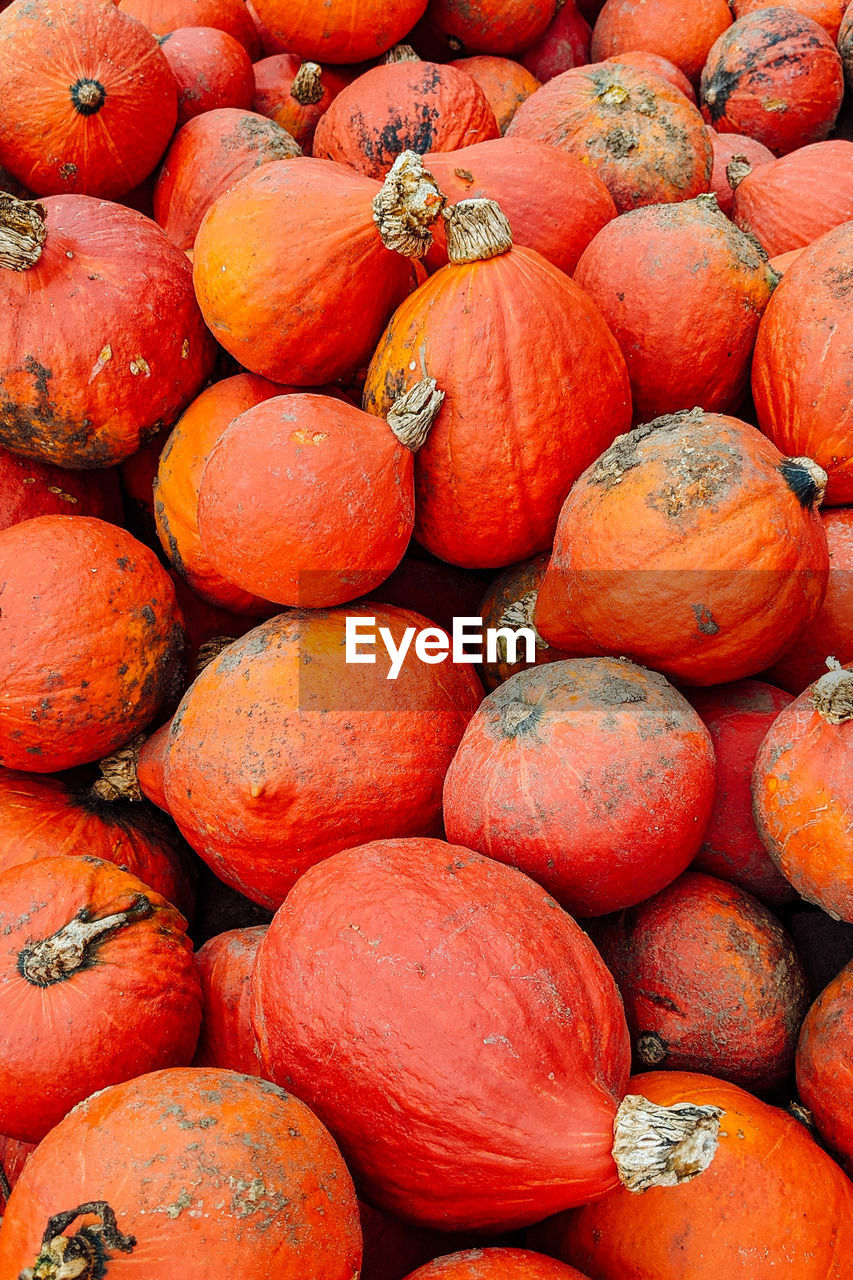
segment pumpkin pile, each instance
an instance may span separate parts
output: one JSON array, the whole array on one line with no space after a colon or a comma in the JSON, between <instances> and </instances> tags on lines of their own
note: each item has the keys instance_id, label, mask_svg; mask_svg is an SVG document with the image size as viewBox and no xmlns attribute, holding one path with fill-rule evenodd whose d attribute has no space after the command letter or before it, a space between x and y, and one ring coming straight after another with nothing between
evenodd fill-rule
<instances>
[{"instance_id":1,"label":"pumpkin pile","mask_svg":"<svg viewBox=\"0 0 853 1280\"><path fill-rule=\"evenodd\" d=\"M323 0L0 0L0 1280L853 1280L853 2L826 0Z\"/></svg>"}]
</instances>

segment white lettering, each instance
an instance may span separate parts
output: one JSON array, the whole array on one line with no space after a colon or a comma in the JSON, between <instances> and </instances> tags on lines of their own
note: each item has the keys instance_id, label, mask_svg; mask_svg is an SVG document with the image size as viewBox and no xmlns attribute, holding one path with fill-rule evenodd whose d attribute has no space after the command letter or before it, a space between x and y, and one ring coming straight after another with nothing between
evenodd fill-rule
<instances>
[{"instance_id":1,"label":"white lettering","mask_svg":"<svg viewBox=\"0 0 853 1280\"><path fill-rule=\"evenodd\" d=\"M358 634L362 628L375 628L376 617L353 617L347 616L345 622L345 660L347 664L375 664L376 660L375 653L367 654L358 652L358 645L375 645L376 635L364 635Z\"/></svg>"},{"instance_id":2,"label":"white lettering","mask_svg":"<svg viewBox=\"0 0 853 1280\"><path fill-rule=\"evenodd\" d=\"M486 634L486 659L488 663L506 662L511 666L522 660L517 657L519 640L523 639L525 651L524 662L533 666L536 656L536 633L531 627L524 627L517 629L503 627L498 629L488 628Z\"/></svg>"},{"instance_id":3,"label":"white lettering","mask_svg":"<svg viewBox=\"0 0 853 1280\"><path fill-rule=\"evenodd\" d=\"M478 616L453 617L453 640L452 657L454 663L475 663L481 660L482 654L482 618ZM480 652L473 654L466 652L465 645L479 642ZM476 635L472 632L471 628L476 628Z\"/></svg>"},{"instance_id":4,"label":"white lettering","mask_svg":"<svg viewBox=\"0 0 853 1280\"><path fill-rule=\"evenodd\" d=\"M418 633L415 644L415 652L420 661L426 664L437 664L445 660L448 656L450 643L449 638L445 632L438 628L425 628Z\"/></svg>"},{"instance_id":5,"label":"white lettering","mask_svg":"<svg viewBox=\"0 0 853 1280\"><path fill-rule=\"evenodd\" d=\"M391 666L387 676L388 679L396 680L401 669L412 640L416 633L416 628L412 626L406 628L398 648L395 644L393 634L388 627L380 627L379 632L391 660Z\"/></svg>"}]
</instances>

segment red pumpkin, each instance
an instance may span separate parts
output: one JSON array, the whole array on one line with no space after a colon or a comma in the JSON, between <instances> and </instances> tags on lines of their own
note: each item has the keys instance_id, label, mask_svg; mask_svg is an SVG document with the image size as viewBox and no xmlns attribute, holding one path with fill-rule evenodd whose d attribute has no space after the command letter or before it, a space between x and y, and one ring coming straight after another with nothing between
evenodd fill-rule
<instances>
[{"instance_id":1,"label":"red pumpkin","mask_svg":"<svg viewBox=\"0 0 853 1280\"><path fill-rule=\"evenodd\" d=\"M333 68L323 67L313 62L305 62L298 54L282 53L261 60L254 66L255 88L253 110L273 120L288 132L303 149L310 149L318 122L333 100L349 83L347 77Z\"/></svg>"},{"instance_id":2,"label":"red pumpkin","mask_svg":"<svg viewBox=\"0 0 853 1280\"><path fill-rule=\"evenodd\" d=\"M163 811L168 812L168 804L165 797L165 775L166 753L171 726L170 721L160 727L143 742L140 748L137 763L137 782L143 794Z\"/></svg>"},{"instance_id":3,"label":"red pumpkin","mask_svg":"<svg viewBox=\"0 0 853 1280\"><path fill-rule=\"evenodd\" d=\"M322 6L308 5L302 0L255 0L255 9L270 37L284 50L321 63L348 64L376 58L397 43L407 34L424 12L427 0L400 0L391 6L384 0L360 0L356 7L351 0L325 0Z\"/></svg>"},{"instance_id":4,"label":"red pumpkin","mask_svg":"<svg viewBox=\"0 0 853 1280\"><path fill-rule=\"evenodd\" d=\"M711 811L715 769L711 739L696 713L662 676L616 659L602 658L554 663L515 675L485 699L467 727L444 784L444 819L447 838L519 868L545 887L572 915L597 916L640 902L668 884L686 868L699 847Z\"/></svg>"},{"instance_id":5,"label":"red pumpkin","mask_svg":"<svg viewBox=\"0 0 853 1280\"><path fill-rule=\"evenodd\" d=\"M753 803L756 826L771 857L802 898L815 903L832 916L853 923L853 797L849 783L853 769L853 670L838 667L826 673L788 706L773 723L758 752L753 773Z\"/></svg>"},{"instance_id":6,"label":"red pumpkin","mask_svg":"<svg viewBox=\"0 0 853 1280\"><path fill-rule=\"evenodd\" d=\"M153 719L177 682L183 647L181 620L172 583L152 552L123 530L91 517L43 516L0 532L0 581L4 582L0 638L0 764L28 772L45 773L96 760L123 745ZM85 626L69 626L69 619L85 619Z\"/></svg>"},{"instance_id":7,"label":"red pumpkin","mask_svg":"<svg viewBox=\"0 0 853 1280\"><path fill-rule=\"evenodd\" d=\"M690 80L697 82L712 45L733 22L727 0L607 0L598 17L592 34L591 59L596 62L635 50L642 50L657 54L677 66Z\"/></svg>"},{"instance_id":8,"label":"red pumpkin","mask_svg":"<svg viewBox=\"0 0 853 1280\"><path fill-rule=\"evenodd\" d=\"M95 0L35 0L14 5L0 13L0 163L37 196L74 192L114 199L132 190L150 174L164 152L176 124L177 91L169 63L150 33L111 3Z\"/></svg>"},{"instance_id":9,"label":"red pumpkin","mask_svg":"<svg viewBox=\"0 0 853 1280\"><path fill-rule=\"evenodd\" d=\"M751 171L768 164L774 160L773 152L756 140L736 133L718 133L709 129L713 148L714 162L711 180L711 190L716 196L720 207L727 216L731 217L735 188Z\"/></svg>"},{"instance_id":10,"label":"red pumpkin","mask_svg":"<svg viewBox=\"0 0 853 1280\"><path fill-rule=\"evenodd\" d=\"M424 21L432 39L458 54L482 54L511 55L526 48L543 35L555 14L556 0L502 0L498 5L492 0L429 0Z\"/></svg>"},{"instance_id":11,"label":"red pumpkin","mask_svg":"<svg viewBox=\"0 0 853 1280\"><path fill-rule=\"evenodd\" d=\"M711 685L739 679L764 669L782 653L816 616L825 594L830 562L818 507L826 474L807 458L787 459L754 429L739 420L698 410L663 417L618 439L576 483L561 511L551 562L536 604L535 623L544 640L569 652L622 654L692 685Z\"/></svg>"},{"instance_id":12,"label":"red pumpkin","mask_svg":"<svg viewBox=\"0 0 853 1280\"><path fill-rule=\"evenodd\" d=\"M824 28L833 40L837 38L843 14L847 6L847 0L790 0L786 7L811 19ZM757 10L768 7L762 0L733 0L732 6L735 17L739 19Z\"/></svg>"},{"instance_id":13,"label":"red pumpkin","mask_svg":"<svg viewBox=\"0 0 853 1280\"><path fill-rule=\"evenodd\" d=\"M617 63L650 73L668 82L681 91L694 106L697 102L696 93L691 82L680 68L666 58L647 50L629 50L603 60L610 63Z\"/></svg>"},{"instance_id":14,"label":"red pumpkin","mask_svg":"<svg viewBox=\"0 0 853 1280\"><path fill-rule=\"evenodd\" d=\"M505 1248L488 1248L460 1252L438 1258L410 1274L407 1280L586 1280L575 1269L545 1256L525 1249Z\"/></svg>"},{"instance_id":15,"label":"red pumpkin","mask_svg":"<svg viewBox=\"0 0 853 1280\"><path fill-rule=\"evenodd\" d=\"M0 530L41 515L70 514L92 516L118 524L123 524L122 500L116 471L109 469L86 473L78 473L18 456L0 448Z\"/></svg>"},{"instance_id":16,"label":"red pumpkin","mask_svg":"<svg viewBox=\"0 0 853 1280\"><path fill-rule=\"evenodd\" d=\"M215 28L226 32L243 45L253 62L259 55L259 39L253 22L243 0L118 0L119 8L141 22L159 39L175 30L193 27Z\"/></svg>"},{"instance_id":17,"label":"red pumpkin","mask_svg":"<svg viewBox=\"0 0 853 1280\"><path fill-rule=\"evenodd\" d=\"M821 1136L837 1152L848 1169L853 1169L853 963L851 963L823 990L809 1011L802 1028L797 1051L796 1066L797 1089L804 1103L812 1113Z\"/></svg>"},{"instance_id":18,"label":"red pumpkin","mask_svg":"<svg viewBox=\"0 0 853 1280\"><path fill-rule=\"evenodd\" d=\"M800 147L826 138L834 124L842 102L843 84L841 60L829 35L815 22L786 7L762 8L738 20L713 44L702 72L701 95L704 116L718 132L739 132L759 140L778 156Z\"/></svg>"},{"instance_id":19,"label":"red pumpkin","mask_svg":"<svg viewBox=\"0 0 853 1280\"><path fill-rule=\"evenodd\" d=\"M737 409L748 389L752 354L760 320L777 281L760 247L737 231L721 212L714 196L700 196L696 200L632 210L603 228L581 256L573 277L597 305L626 358L636 422L643 422L700 404L706 411L723 413Z\"/></svg>"},{"instance_id":20,"label":"red pumpkin","mask_svg":"<svg viewBox=\"0 0 853 1280\"><path fill-rule=\"evenodd\" d=\"M453 61L448 64L470 75L483 91L496 118L499 130L503 134L520 104L540 86L540 81L522 65L509 59L488 55L478 55Z\"/></svg>"},{"instance_id":21,"label":"red pumpkin","mask_svg":"<svg viewBox=\"0 0 853 1280\"><path fill-rule=\"evenodd\" d=\"M806 246L836 226L853 219L853 142L837 140L816 143L749 172L737 186L734 197L733 217L737 225L754 236L771 256Z\"/></svg>"},{"instance_id":22,"label":"red pumpkin","mask_svg":"<svg viewBox=\"0 0 853 1280\"><path fill-rule=\"evenodd\" d=\"M205 327L194 296L189 263L157 226L135 211L84 196L48 198L43 205L25 205L11 198L0 200L0 231L14 225L23 231L12 257L0 258L0 316L0 444L24 456L72 468L106 467L122 460L176 416L206 380L213 365L215 346Z\"/></svg>"},{"instance_id":23,"label":"red pumpkin","mask_svg":"<svg viewBox=\"0 0 853 1280\"><path fill-rule=\"evenodd\" d=\"M528 615L545 575L550 557L547 552L538 556L509 567L494 579L479 607L484 629L514 628L533 625ZM566 655L552 648L537 634L535 650L535 662L529 663L526 659L526 653L523 643L516 646L516 661L511 662L506 637L498 640L496 658L491 662L487 656L481 668L481 676L488 690L495 689L512 676L534 665L542 665L564 659Z\"/></svg>"},{"instance_id":24,"label":"red pumpkin","mask_svg":"<svg viewBox=\"0 0 853 1280\"><path fill-rule=\"evenodd\" d=\"M187 1065L193 1056L201 1022L201 992L183 917L166 901L137 879L107 862L87 857L55 858L14 866L0 874L0 1000L4 1029L0 1060L0 1130L17 1139L36 1143L78 1103L97 1090L162 1067Z\"/></svg>"},{"instance_id":25,"label":"red pumpkin","mask_svg":"<svg viewBox=\"0 0 853 1280\"><path fill-rule=\"evenodd\" d=\"M35 1149L37 1144L21 1142L10 1138L0 1137L0 1210L5 1211L9 1193L17 1181L29 1157Z\"/></svg>"},{"instance_id":26,"label":"red pumpkin","mask_svg":"<svg viewBox=\"0 0 853 1280\"><path fill-rule=\"evenodd\" d=\"M255 1041L250 1014L250 979L257 952L266 931L266 925L228 931L212 938L201 947L195 958L200 977L203 1003L203 1015L200 1034L193 1065L197 1067L219 1067L261 1077L263 1072Z\"/></svg>"},{"instance_id":27,"label":"red pumpkin","mask_svg":"<svg viewBox=\"0 0 853 1280\"><path fill-rule=\"evenodd\" d=\"M241 44L226 32L210 27L189 27L176 30L163 37L160 43L174 76L178 93L178 128L194 117L217 108L251 108L254 95L254 75L249 55Z\"/></svg>"},{"instance_id":28,"label":"red pumpkin","mask_svg":"<svg viewBox=\"0 0 853 1280\"><path fill-rule=\"evenodd\" d=\"M804 250L777 288L759 328L753 364L752 389L760 428L780 449L813 457L828 473L826 500L829 505L853 505L853 404L849 382L849 354L853 340L853 311L850 306L849 274L853 251L853 221L832 230Z\"/></svg>"},{"instance_id":29,"label":"red pumpkin","mask_svg":"<svg viewBox=\"0 0 853 1280\"><path fill-rule=\"evenodd\" d=\"M526 47L520 56L521 63L543 83L566 71L587 64L590 60L591 29L589 23L574 0L566 0L557 9L550 23L539 39Z\"/></svg>"},{"instance_id":30,"label":"red pumpkin","mask_svg":"<svg viewBox=\"0 0 853 1280\"><path fill-rule=\"evenodd\" d=\"M32 1156L12 1195L0 1234L0 1271L9 1278L36 1264L35 1274L59 1277L84 1259L80 1280L137 1272L149 1280L174 1280L202 1267L205 1280L268 1280L303 1280L311 1275L329 1280L350 1280L359 1273L362 1246L353 1184L333 1139L304 1104L266 1082L229 1071L193 1068L158 1071L91 1096L55 1129Z\"/></svg>"}]
</instances>

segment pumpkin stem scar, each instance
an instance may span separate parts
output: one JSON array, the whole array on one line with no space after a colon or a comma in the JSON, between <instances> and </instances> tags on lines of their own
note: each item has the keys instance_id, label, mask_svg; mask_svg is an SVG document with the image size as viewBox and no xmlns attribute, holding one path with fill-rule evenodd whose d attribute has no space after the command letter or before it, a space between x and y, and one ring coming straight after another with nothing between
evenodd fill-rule
<instances>
[{"instance_id":1,"label":"pumpkin stem scar","mask_svg":"<svg viewBox=\"0 0 853 1280\"><path fill-rule=\"evenodd\" d=\"M830 725L841 725L853 719L853 670L842 667L835 658L828 658L827 663L830 669L815 682L810 696L816 711Z\"/></svg>"},{"instance_id":2,"label":"pumpkin stem scar","mask_svg":"<svg viewBox=\"0 0 853 1280\"><path fill-rule=\"evenodd\" d=\"M654 1187L676 1186L697 1176L709 1166L717 1149L720 1118L725 1114L720 1108L683 1103L662 1107L639 1095L626 1095L615 1116L613 1154L622 1184L630 1191L639 1193Z\"/></svg>"},{"instance_id":3,"label":"pumpkin stem scar","mask_svg":"<svg viewBox=\"0 0 853 1280\"><path fill-rule=\"evenodd\" d=\"M38 263L46 236L46 211L44 205L36 201L24 201L4 192L0 192L0 268L21 271L29 269Z\"/></svg>"},{"instance_id":4,"label":"pumpkin stem scar","mask_svg":"<svg viewBox=\"0 0 853 1280\"><path fill-rule=\"evenodd\" d=\"M87 920L85 909L54 934L46 938L26 943L18 958L18 970L21 976L33 985L46 987L69 978L92 962L98 944L111 934L132 923L151 914L152 906L147 898L140 896L133 905L126 910L97 920Z\"/></svg>"},{"instance_id":5,"label":"pumpkin stem scar","mask_svg":"<svg viewBox=\"0 0 853 1280\"><path fill-rule=\"evenodd\" d=\"M104 1201L84 1203L72 1210L50 1217L44 1234L41 1249L33 1267L22 1271L18 1280L97 1280L106 1275L106 1265L112 1252L131 1253L137 1244L136 1238L121 1232L118 1227L114 1210ZM76 1219L85 1215L97 1215L101 1221L81 1227L73 1237L62 1234Z\"/></svg>"}]
</instances>

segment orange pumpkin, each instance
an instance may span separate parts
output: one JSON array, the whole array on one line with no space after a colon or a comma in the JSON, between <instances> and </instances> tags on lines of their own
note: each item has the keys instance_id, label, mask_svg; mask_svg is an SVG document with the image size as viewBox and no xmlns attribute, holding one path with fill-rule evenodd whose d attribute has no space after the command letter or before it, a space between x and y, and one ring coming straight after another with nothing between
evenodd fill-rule
<instances>
[{"instance_id":1,"label":"orange pumpkin","mask_svg":"<svg viewBox=\"0 0 853 1280\"><path fill-rule=\"evenodd\" d=\"M591 28L588 21L574 0L566 0L557 9L547 28L537 40L526 46L520 57L521 62L542 84L565 71L590 63Z\"/></svg>"},{"instance_id":2,"label":"orange pumpkin","mask_svg":"<svg viewBox=\"0 0 853 1280\"><path fill-rule=\"evenodd\" d=\"M522 65L509 59L488 55L476 55L472 57L451 61L450 65L470 75L482 89L496 118L499 130L503 134L520 104L540 86L540 81Z\"/></svg>"},{"instance_id":3,"label":"orange pumpkin","mask_svg":"<svg viewBox=\"0 0 853 1280\"><path fill-rule=\"evenodd\" d=\"M165 774L166 752L171 725L170 721L160 727L143 742L140 748L137 763L137 782L143 794L163 811L168 812L168 804L165 797Z\"/></svg>"},{"instance_id":4,"label":"orange pumpkin","mask_svg":"<svg viewBox=\"0 0 853 1280\"><path fill-rule=\"evenodd\" d=\"M37 1144L20 1142L14 1139L0 1136L0 1210L5 1211L6 1206L10 1192L19 1178L28 1158L35 1149Z\"/></svg>"},{"instance_id":5,"label":"orange pumpkin","mask_svg":"<svg viewBox=\"0 0 853 1280\"><path fill-rule=\"evenodd\" d=\"M847 8L841 23L838 35L837 46L843 65L845 78L848 88L853 82L853 8L848 4Z\"/></svg>"},{"instance_id":6,"label":"orange pumpkin","mask_svg":"<svg viewBox=\"0 0 853 1280\"><path fill-rule=\"evenodd\" d=\"M847 6L847 0L789 0L785 7L805 16L822 26L834 41L837 38L843 15ZM739 19L757 10L768 7L763 0L733 0L732 7L735 17Z\"/></svg>"},{"instance_id":7,"label":"orange pumpkin","mask_svg":"<svg viewBox=\"0 0 853 1280\"><path fill-rule=\"evenodd\" d=\"M196 963L200 977L203 1003L201 1030L193 1063L194 1067L219 1067L256 1076L263 1076L250 1015L250 979L258 949L267 929L265 925L227 931L208 940L196 953Z\"/></svg>"},{"instance_id":8,"label":"orange pumpkin","mask_svg":"<svg viewBox=\"0 0 853 1280\"><path fill-rule=\"evenodd\" d=\"M711 179L711 191L716 195L720 208L727 216L731 216L735 187L749 172L774 160L773 153L761 143L744 135L733 133L718 133L709 129L713 150L714 161Z\"/></svg>"},{"instance_id":9,"label":"orange pumpkin","mask_svg":"<svg viewBox=\"0 0 853 1280\"><path fill-rule=\"evenodd\" d=\"M803 252L802 247L788 252L784 254L774 256L769 260L769 264L781 279L784 274Z\"/></svg>"},{"instance_id":10,"label":"orange pumpkin","mask_svg":"<svg viewBox=\"0 0 853 1280\"><path fill-rule=\"evenodd\" d=\"M37 196L74 192L113 198L131 191L151 173L164 151L176 125L177 91L169 63L150 33L110 3L99 0L36 0L13 5L0 13L0 163Z\"/></svg>"},{"instance_id":11,"label":"orange pumpkin","mask_svg":"<svg viewBox=\"0 0 853 1280\"><path fill-rule=\"evenodd\" d=\"M528 138L564 148L590 166L606 184L620 212L645 204L668 203L689 199L709 189L713 158L710 139L697 109L672 84L646 72L617 63L598 63L563 73L540 88L519 109L507 131L507 136Z\"/></svg>"},{"instance_id":12,"label":"orange pumpkin","mask_svg":"<svg viewBox=\"0 0 853 1280\"><path fill-rule=\"evenodd\" d=\"M423 21L432 40L456 54L474 54L511 55L526 48L543 35L555 13L557 0L501 0L497 4L492 0L430 0Z\"/></svg>"},{"instance_id":13,"label":"orange pumpkin","mask_svg":"<svg viewBox=\"0 0 853 1280\"><path fill-rule=\"evenodd\" d=\"M310 149L318 122L336 96L349 83L348 79L334 68L323 67L313 62L305 62L298 54L280 53L263 59L254 66L255 88L253 110L273 120L289 133L303 149Z\"/></svg>"},{"instance_id":14,"label":"orange pumpkin","mask_svg":"<svg viewBox=\"0 0 853 1280\"><path fill-rule=\"evenodd\" d=\"M796 1064L797 1089L804 1103L812 1113L821 1136L838 1153L847 1170L853 1170L853 962L845 967L821 993L809 1011L802 1028L797 1051Z\"/></svg>"},{"instance_id":15,"label":"orange pumpkin","mask_svg":"<svg viewBox=\"0 0 853 1280\"><path fill-rule=\"evenodd\" d=\"M752 170L737 184L733 204L733 218L737 225L754 236L772 257L809 244L839 224L853 220L853 142L838 139L806 146L767 165Z\"/></svg>"},{"instance_id":16,"label":"orange pumpkin","mask_svg":"<svg viewBox=\"0 0 853 1280\"><path fill-rule=\"evenodd\" d=\"M630 51L641 50L660 55L679 68L692 81L697 82L711 47L718 38L733 23L727 0L606 0L593 29L591 47L591 59L596 62Z\"/></svg>"},{"instance_id":17,"label":"orange pumpkin","mask_svg":"<svg viewBox=\"0 0 853 1280\"><path fill-rule=\"evenodd\" d=\"M249 109L252 104L254 93L254 76L251 62L245 48L232 36L215 28L191 27L176 30L163 37L160 42L175 79L178 95L178 128L194 117L218 108Z\"/></svg>"},{"instance_id":18,"label":"orange pumpkin","mask_svg":"<svg viewBox=\"0 0 853 1280\"><path fill-rule=\"evenodd\" d=\"M259 39L253 22L242 0L117 0L119 8L141 22L159 39L173 31L191 27L212 27L226 32L243 45L252 60L259 56Z\"/></svg>"},{"instance_id":19,"label":"orange pumpkin","mask_svg":"<svg viewBox=\"0 0 853 1280\"><path fill-rule=\"evenodd\" d=\"M254 7L269 36L284 50L321 63L345 64L356 63L378 57L406 35L424 12L427 0L399 0L391 6L384 0L360 0L356 7L351 0L325 0L322 5L306 4L305 0L255 0Z\"/></svg>"},{"instance_id":20,"label":"orange pumpkin","mask_svg":"<svg viewBox=\"0 0 853 1280\"><path fill-rule=\"evenodd\" d=\"M653 74L668 82L681 91L688 100L695 105L698 98L691 82L680 68L666 58L645 50L629 50L603 60L610 63L617 63Z\"/></svg>"},{"instance_id":21,"label":"orange pumpkin","mask_svg":"<svg viewBox=\"0 0 853 1280\"><path fill-rule=\"evenodd\" d=\"M517 627L531 624L527 614L534 601L545 574L550 557L547 552L532 559L510 566L495 579L483 599L479 609L485 628ZM481 677L488 690L495 689L513 675L534 665L541 665L563 659L566 655L548 645L542 638L537 636L534 664L527 663L524 645L518 645L516 651L517 661L511 662L505 638L498 642L498 656L493 662L487 656L481 668Z\"/></svg>"},{"instance_id":22,"label":"orange pumpkin","mask_svg":"<svg viewBox=\"0 0 853 1280\"><path fill-rule=\"evenodd\" d=\"M576 1269L526 1249L506 1248L487 1248L459 1252L438 1258L410 1273L406 1280L586 1280Z\"/></svg>"},{"instance_id":23,"label":"orange pumpkin","mask_svg":"<svg viewBox=\"0 0 853 1280\"><path fill-rule=\"evenodd\" d=\"M545 640L569 652L622 654L692 685L710 685L735 680L762 670L780 655L817 614L825 593L829 567L826 539L818 511L826 474L807 458L787 459L753 428L736 419L695 410L661 418L619 438L575 484L561 512L551 561L537 603L534 623Z\"/></svg>"},{"instance_id":24,"label":"orange pumpkin","mask_svg":"<svg viewBox=\"0 0 853 1280\"><path fill-rule=\"evenodd\" d=\"M0 530L39 515L62 514L76 514L97 517L115 524L123 524L122 499L116 470L109 469L87 472L73 472L45 463L23 458L4 449L0 449Z\"/></svg>"},{"instance_id":25,"label":"orange pumpkin","mask_svg":"<svg viewBox=\"0 0 853 1280\"><path fill-rule=\"evenodd\" d=\"M826 501L831 505L853 504L853 403L849 382L849 354L853 340L853 312L850 306L850 264L853 259L853 222L847 222L822 236L805 250L786 272L769 305L759 328L753 363L752 388L760 428L781 450L812 456L828 474Z\"/></svg>"}]
</instances>

